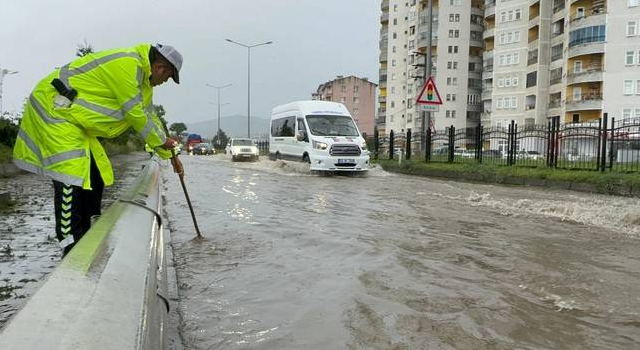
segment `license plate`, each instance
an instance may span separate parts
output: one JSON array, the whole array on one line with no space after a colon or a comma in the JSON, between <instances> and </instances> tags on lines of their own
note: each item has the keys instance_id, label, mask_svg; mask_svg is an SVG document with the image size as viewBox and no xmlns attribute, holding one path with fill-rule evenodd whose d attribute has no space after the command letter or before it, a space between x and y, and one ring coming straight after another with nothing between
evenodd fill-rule
<instances>
[{"instance_id":1,"label":"license plate","mask_svg":"<svg viewBox=\"0 0 640 350\"><path fill-rule=\"evenodd\" d=\"M354 164L356 163L355 160L351 159L338 159L338 164Z\"/></svg>"}]
</instances>

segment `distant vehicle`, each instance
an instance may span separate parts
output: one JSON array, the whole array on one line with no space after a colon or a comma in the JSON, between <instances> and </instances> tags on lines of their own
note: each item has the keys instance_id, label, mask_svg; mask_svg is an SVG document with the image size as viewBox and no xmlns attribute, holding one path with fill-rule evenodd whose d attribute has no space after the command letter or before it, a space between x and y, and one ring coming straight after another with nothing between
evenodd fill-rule
<instances>
[{"instance_id":1,"label":"distant vehicle","mask_svg":"<svg viewBox=\"0 0 640 350\"><path fill-rule=\"evenodd\" d=\"M540 152L536 151L526 151L522 150L516 153L517 160L518 159L538 160L539 160L544 158L542 154Z\"/></svg>"},{"instance_id":2,"label":"distant vehicle","mask_svg":"<svg viewBox=\"0 0 640 350\"><path fill-rule=\"evenodd\" d=\"M485 152L484 150L482 155L483 157L496 158L502 158L502 152L499 150L486 150Z\"/></svg>"},{"instance_id":3,"label":"distant vehicle","mask_svg":"<svg viewBox=\"0 0 640 350\"><path fill-rule=\"evenodd\" d=\"M202 143L203 141L201 136L197 134L189 134L187 138L187 140L186 145L188 154L192 154L193 152L193 147L195 144Z\"/></svg>"},{"instance_id":4,"label":"distant vehicle","mask_svg":"<svg viewBox=\"0 0 640 350\"><path fill-rule=\"evenodd\" d=\"M468 150L464 149L466 150L462 150L461 156L464 158L475 158L475 150Z\"/></svg>"},{"instance_id":5,"label":"distant vehicle","mask_svg":"<svg viewBox=\"0 0 640 350\"><path fill-rule=\"evenodd\" d=\"M195 155L211 155L215 154L215 150L211 145L210 143L199 143L194 145L192 149L192 153Z\"/></svg>"},{"instance_id":6,"label":"distant vehicle","mask_svg":"<svg viewBox=\"0 0 640 350\"><path fill-rule=\"evenodd\" d=\"M299 101L275 107L272 112L271 119L269 151L270 160L283 159L309 163L311 171L367 171L369 167L369 153L365 141L346 107L341 103L313 100L315 101Z\"/></svg>"},{"instance_id":7,"label":"distant vehicle","mask_svg":"<svg viewBox=\"0 0 640 350\"><path fill-rule=\"evenodd\" d=\"M248 160L257 161L259 158L259 151L256 145L254 140L246 138L232 138L227 145L225 150L227 155L231 156L232 161L244 160Z\"/></svg>"}]
</instances>

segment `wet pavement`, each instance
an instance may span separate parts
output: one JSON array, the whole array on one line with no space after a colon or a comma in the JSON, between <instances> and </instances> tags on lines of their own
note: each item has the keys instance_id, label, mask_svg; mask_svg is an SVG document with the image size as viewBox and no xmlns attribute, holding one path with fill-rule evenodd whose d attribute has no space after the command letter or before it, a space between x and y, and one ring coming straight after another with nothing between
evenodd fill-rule
<instances>
[{"instance_id":1,"label":"wet pavement","mask_svg":"<svg viewBox=\"0 0 640 350\"><path fill-rule=\"evenodd\" d=\"M40 286L46 277L61 261L61 252L55 234L55 221L53 205L53 187L51 181L43 177L27 173L8 178L0 178L0 192L10 192L15 204L7 209L0 209L0 328L26 301ZM103 203L103 210L118 197L121 192L133 181L139 172L142 162L148 158L145 152L112 157L116 184L105 189Z\"/></svg>"},{"instance_id":2,"label":"wet pavement","mask_svg":"<svg viewBox=\"0 0 640 350\"><path fill-rule=\"evenodd\" d=\"M181 331L186 349L637 349L640 340L640 201L635 199L550 190L463 183L391 174L375 168L365 177L311 175L303 166L263 160L257 163L233 163L221 156L184 156L187 184L204 239L197 240L178 179L167 167L163 176L165 212L171 228L180 297Z\"/></svg>"}]
</instances>

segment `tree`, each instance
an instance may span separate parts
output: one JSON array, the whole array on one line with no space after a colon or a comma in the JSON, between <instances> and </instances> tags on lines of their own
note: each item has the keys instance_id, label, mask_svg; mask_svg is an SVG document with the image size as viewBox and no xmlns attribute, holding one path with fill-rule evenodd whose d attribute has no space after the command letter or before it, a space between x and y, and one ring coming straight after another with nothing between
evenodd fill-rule
<instances>
[{"instance_id":1,"label":"tree","mask_svg":"<svg viewBox=\"0 0 640 350\"><path fill-rule=\"evenodd\" d=\"M170 126L169 130L173 131L177 135L179 136L182 132L186 131L187 129L186 125L183 123L174 123Z\"/></svg>"},{"instance_id":2,"label":"tree","mask_svg":"<svg viewBox=\"0 0 640 350\"><path fill-rule=\"evenodd\" d=\"M213 143L215 147L220 149L225 147L229 140L228 136L226 134L224 131L220 129L217 134L213 137L212 142Z\"/></svg>"},{"instance_id":3,"label":"tree","mask_svg":"<svg viewBox=\"0 0 640 350\"><path fill-rule=\"evenodd\" d=\"M91 44L88 43L85 38L84 43L80 44L78 44L76 54L76 56L81 57L82 57L88 54L94 53L94 50Z\"/></svg>"}]
</instances>

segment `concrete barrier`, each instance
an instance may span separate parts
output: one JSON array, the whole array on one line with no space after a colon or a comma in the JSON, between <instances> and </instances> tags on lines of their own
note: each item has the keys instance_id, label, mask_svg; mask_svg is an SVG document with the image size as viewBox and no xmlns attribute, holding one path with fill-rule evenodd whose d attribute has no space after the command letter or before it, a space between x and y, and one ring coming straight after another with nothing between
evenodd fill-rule
<instances>
[{"instance_id":1,"label":"concrete barrier","mask_svg":"<svg viewBox=\"0 0 640 350\"><path fill-rule=\"evenodd\" d=\"M1 350L49 349L53 350L72 349L163 349L165 345L164 329L166 325L168 309L167 290L167 275L161 218L157 214L160 209L159 164L151 159L146 165L139 176L121 199L110 206L51 274L42 286L9 322L0 334L0 346Z\"/></svg>"}]
</instances>

